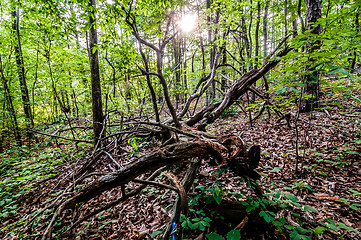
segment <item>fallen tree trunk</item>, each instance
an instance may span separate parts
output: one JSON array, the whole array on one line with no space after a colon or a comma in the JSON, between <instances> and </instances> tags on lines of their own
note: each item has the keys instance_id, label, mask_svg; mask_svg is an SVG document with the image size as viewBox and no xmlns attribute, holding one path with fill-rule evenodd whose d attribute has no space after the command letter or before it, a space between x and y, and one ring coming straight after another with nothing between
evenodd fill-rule
<instances>
[{"instance_id":1,"label":"fallen tree trunk","mask_svg":"<svg viewBox=\"0 0 361 240\"><path fill-rule=\"evenodd\" d=\"M126 184L142 174L153 171L159 168L180 163L196 157L202 158L211 156L221 161L219 166L228 165L238 174L250 176L250 174L258 165L260 156L259 153L259 146L251 146L244 144L242 140L236 136L232 135L222 137L217 141L200 139L185 141L166 146L150 154L143 157L126 167L117 172L103 176L95 180L88 186L76 193L71 198L64 200L59 203L51 221L43 236L43 239L50 238L51 234L51 230L56 220L64 210L72 208L82 202L86 202L108 190Z\"/></svg>"}]
</instances>

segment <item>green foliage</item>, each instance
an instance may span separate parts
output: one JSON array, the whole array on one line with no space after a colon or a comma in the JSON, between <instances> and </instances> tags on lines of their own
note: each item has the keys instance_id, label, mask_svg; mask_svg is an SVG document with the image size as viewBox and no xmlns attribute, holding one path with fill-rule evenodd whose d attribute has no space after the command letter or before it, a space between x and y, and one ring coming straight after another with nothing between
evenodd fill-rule
<instances>
[{"instance_id":1,"label":"green foliage","mask_svg":"<svg viewBox=\"0 0 361 240\"><path fill-rule=\"evenodd\" d=\"M198 229L202 231L203 231L207 228L205 227L210 227L210 223L212 220L208 217L206 217L205 213L201 210L197 211L193 209L190 209L190 212L196 214L196 216L200 216L195 218L187 217L182 214L181 219L181 225L184 229L188 230L187 229L195 230Z\"/></svg>"},{"instance_id":2,"label":"green foliage","mask_svg":"<svg viewBox=\"0 0 361 240\"><path fill-rule=\"evenodd\" d=\"M139 151L144 147L148 146L149 144L149 142L144 142L146 141L140 142L144 139L137 137L135 137L128 140L128 144L130 145L130 156L139 155Z\"/></svg>"},{"instance_id":3,"label":"green foliage","mask_svg":"<svg viewBox=\"0 0 361 240\"><path fill-rule=\"evenodd\" d=\"M229 232L228 231L226 238L226 239L224 238L220 235L216 233L211 233L206 235L206 236L209 240L237 240L241 239L241 237L240 230L233 230Z\"/></svg>"},{"instance_id":4,"label":"green foliage","mask_svg":"<svg viewBox=\"0 0 361 240\"><path fill-rule=\"evenodd\" d=\"M5 219L16 213L17 209L21 206L22 202L21 200L33 191L37 190L38 186L34 180L40 180L55 175L54 171L58 165L63 163L68 156L65 152L58 148L44 148L43 144L36 144L31 152L24 148L12 148L0 154L0 174L1 178L0 185L0 219ZM21 220L5 227L12 230L15 233L19 227L16 227L27 223ZM50 214L50 211L46 211L42 214L46 215ZM34 222L35 226L39 222Z\"/></svg>"}]
</instances>

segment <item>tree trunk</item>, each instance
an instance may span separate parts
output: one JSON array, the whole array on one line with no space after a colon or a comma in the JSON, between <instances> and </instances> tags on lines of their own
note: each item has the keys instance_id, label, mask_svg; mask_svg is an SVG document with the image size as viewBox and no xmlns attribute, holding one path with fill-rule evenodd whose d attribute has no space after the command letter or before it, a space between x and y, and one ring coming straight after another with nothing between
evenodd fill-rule
<instances>
[{"instance_id":1,"label":"tree trunk","mask_svg":"<svg viewBox=\"0 0 361 240\"><path fill-rule=\"evenodd\" d=\"M92 102L93 122L94 146L100 147L99 141L105 134L103 127L103 121L102 98L100 81L99 66L97 34L96 26L95 25L96 21L95 12L95 6L96 8L95 0L90 0L88 6L90 8L89 15L89 22L90 26L89 33L89 55L91 75L92 95Z\"/></svg>"},{"instance_id":2,"label":"tree trunk","mask_svg":"<svg viewBox=\"0 0 361 240\"><path fill-rule=\"evenodd\" d=\"M11 15L13 19L12 30L15 34L17 43L14 46L17 66L18 68L18 73L21 91L21 94L24 111L26 119L26 125L28 129L33 127L35 125L34 124L31 112L30 101L28 90L25 77L25 73L24 64L21 45L19 29L19 11L17 8L16 10L11 12ZM28 132L28 136L31 137L32 133Z\"/></svg>"},{"instance_id":3,"label":"tree trunk","mask_svg":"<svg viewBox=\"0 0 361 240\"><path fill-rule=\"evenodd\" d=\"M299 0L298 2L298 6L297 11L299 20L301 24L301 26L302 34L305 30L305 26L301 11L302 4L302 0Z\"/></svg>"},{"instance_id":4,"label":"tree trunk","mask_svg":"<svg viewBox=\"0 0 361 240\"><path fill-rule=\"evenodd\" d=\"M226 50L227 48L226 41L225 41L222 47L222 65L226 65L227 63L227 50ZM225 78L227 73L225 68L223 68L222 71L223 77L222 75L221 86L221 90L224 92L226 89L226 78Z\"/></svg>"},{"instance_id":5,"label":"tree trunk","mask_svg":"<svg viewBox=\"0 0 361 240\"><path fill-rule=\"evenodd\" d=\"M355 10L357 11L355 15L355 21L354 25L355 23L356 33L358 34L360 29L359 22L359 9ZM355 50L353 52L353 56L351 64L351 70L353 71L355 70L357 55L356 47Z\"/></svg>"},{"instance_id":6,"label":"tree trunk","mask_svg":"<svg viewBox=\"0 0 361 240\"><path fill-rule=\"evenodd\" d=\"M3 82L5 99L6 99L7 109L10 115L11 121L13 126L13 130L16 142L19 147L22 146L22 142L20 134L19 127L17 119L15 110L13 104L11 95L3 70L1 55L0 56L0 71L1 77Z\"/></svg>"},{"instance_id":7,"label":"tree trunk","mask_svg":"<svg viewBox=\"0 0 361 240\"><path fill-rule=\"evenodd\" d=\"M259 34L260 18L260 8L261 8L260 4L260 0L259 0L257 4L257 18L256 22L255 37L255 68L258 68L259 52Z\"/></svg>"},{"instance_id":8,"label":"tree trunk","mask_svg":"<svg viewBox=\"0 0 361 240\"><path fill-rule=\"evenodd\" d=\"M176 105L176 109L177 109L180 102L180 98L181 80L181 52L180 41L182 41L178 38L174 38L173 41L174 62L175 76L175 89Z\"/></svg>"},{"instance_id":9,"label":"tree trunk","mask_svg":"<svg viewBox=\"0 0 361 240\"><path fill-rule=\"evenodd\" d=\"M303 80L305 85L302 91L303 97L301 100L300 108L300 112L309 112L314 110L314 109L319 107L319 73L314 67L310 67L315 60L316 59L310 58L305 70L311 73L304 76ZM322 0L307 0L307 15L306 17L308 30L311 30L311 37L321 34L321 25L313 26L321 16L321 6ZM314 51L320 48L320 41L314 41L310 40L306 48L306 52L311 55Z\"/></svg>"},{"instance_id":10,"label":"tree trunk","mask_svg":"<svg viewBox=\"0 0 361 240\"><path fill-rule=\"evenodd\" d=\"M150 77L147 73L146 77L146 81L151 95L153 105L153 109L155 114L156 120L158 122L160 122L160 118L158 108L156 96L156 94L153 87ZM145 55L142 49L141 43L139 43L139 48L144 64L145 70L148 74L149 72L149 67L148 60Z\"/></svg>"},{"instance_id":11,"label":"tree trunk","mask_svg":"<svg viewBox=\"0 0 361 240\"><path fill-rule=\"evenodd\" d=\"M268 48L267 44L268 38L267 25L268 21L267 23L268 14L269 2L268 0L265 4L265 8L263 22L263 55L265 58L268 54Z\"/></svg>"},{"instance_id":12,"label":"tree trunk","mask_svg":"<svg viewBox=\"0 0 361 240\"><path fill-rule=\"evenodd\" d=\"M250 48L246 51L249 51L248 57L249 59L252 54L252 36L251 32L252 28L253 14L253 2L254 1L250 0L250 19L248 31L249 47Z\"/></svg>"},{"instance_id":13,"label":"tree trunk","mask_svg":"<svg viewBox=\"0 0 361 240\"><path fill-rule=\"evenodd\" d=\"M288 29L287 24L288 7L288 5L287 0L285 0L284 3L284 36L287 36ZM285 41L285 46L287 45L287 41Z\"/></svg>"}]
</instances>

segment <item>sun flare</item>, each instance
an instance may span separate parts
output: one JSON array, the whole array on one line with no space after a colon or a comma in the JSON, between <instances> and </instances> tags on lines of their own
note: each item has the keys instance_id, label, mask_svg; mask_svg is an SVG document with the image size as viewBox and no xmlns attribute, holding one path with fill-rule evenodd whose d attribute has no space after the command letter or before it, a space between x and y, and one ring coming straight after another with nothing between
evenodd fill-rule
<instances>
[{"instance_id":1,"label":"sun flare","mask_svg":"<svg viewBox=\"0 0 361 240\"><path fill-rule=\"evenodd\" d=\"M197 19L197 15L196 14L188 13L184 15L183 15L180 21L179 20L179 25L182 32L188 33L194 30L196 26Z\"/></svg>"}]
</instances>

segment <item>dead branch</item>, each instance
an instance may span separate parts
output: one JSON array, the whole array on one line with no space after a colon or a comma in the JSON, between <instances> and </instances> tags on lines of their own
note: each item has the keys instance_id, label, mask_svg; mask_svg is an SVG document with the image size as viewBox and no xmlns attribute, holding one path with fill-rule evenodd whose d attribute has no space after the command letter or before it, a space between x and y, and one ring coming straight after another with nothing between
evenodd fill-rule
<instances>
[{"instance_id":1,"label":"dead branch","mask_svg":"<svg viewBox=\"0 0 361 240\"><path fill-rule=\"evenodd\" d=\"M79 142L92 143L92 141L87 140L73 139L60 136L56 135L49 134L37 131L37 130L32 129L28 129L28 131L29 131L39 134L51 137L56 138L62 139L70 141Z\"/></svg>"},{"instance_id":2,"label":"dead branch","mask_svg":"<svg viewBox=\"0 0 361 240\"><path fill-rule=\"evenodd\" d=\"M275 56L274 60L270 60L264 63L264 65L260 68L252 70L246 73L241 77L238 80L234 81L232 85L224 96L222 101L213 104L202 110L186 121L189 126L192 126L198 122L202 121L201 124L206 125L214 122L222 113L226 109L230 106L236 101L246 92L248 87L255 83L258 79L262 78L266 73L277 65L281 61L281 57L286 55L292 48L286 47Z\"/></svg>"}]
</instances>

